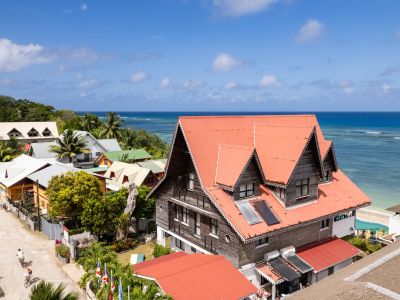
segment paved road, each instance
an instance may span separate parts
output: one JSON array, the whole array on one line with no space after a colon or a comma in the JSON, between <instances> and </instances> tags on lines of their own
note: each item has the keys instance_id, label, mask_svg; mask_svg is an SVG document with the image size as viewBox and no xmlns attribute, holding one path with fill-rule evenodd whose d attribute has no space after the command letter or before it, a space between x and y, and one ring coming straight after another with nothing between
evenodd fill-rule
<instances>
[{"instance_id":1,"label":"paved road","mask_svg":"<svg viewBox=\"0 0 400 300\"><path fill-rule=\"evenodd\" d=\"M29 299L30 288L25 288L23 284L24 281L23 270L18 261L16 254L17 249L20 248L24 251L26 260L32 261L33 278L37 277L53 283L57 285L62 282L67 285L67 290L74 290L78 291L78 287L67 275L63 270L60 263L57 260L54 253L54 241L49 240L41 233L33 232L25 227L19 220L10 213L0 210L0 287L5 291L5 298L0 298L1 300L6 299L14 300L15 299Z\"/></svg>"}]
</instances>

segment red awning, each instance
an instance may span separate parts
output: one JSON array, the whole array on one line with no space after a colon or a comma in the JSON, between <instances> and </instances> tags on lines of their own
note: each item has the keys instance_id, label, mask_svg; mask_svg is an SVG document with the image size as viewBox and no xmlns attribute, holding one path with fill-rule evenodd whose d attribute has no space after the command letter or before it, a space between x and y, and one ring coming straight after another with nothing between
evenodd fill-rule
<instances>
[{"instance_id":1,"label":"red awning","mask_svg":"<svg viewBox=\"0 0 400 300\"><path fill-rule=\"evenodd\" d=\"M334 239L326 240L319 243L308 246L298 249L297 255L307 263L313 267L316 272L326 269L356 256L362 252L362 251L345 241L341 239L335 238Z\"/></svg>"}]
</instances>

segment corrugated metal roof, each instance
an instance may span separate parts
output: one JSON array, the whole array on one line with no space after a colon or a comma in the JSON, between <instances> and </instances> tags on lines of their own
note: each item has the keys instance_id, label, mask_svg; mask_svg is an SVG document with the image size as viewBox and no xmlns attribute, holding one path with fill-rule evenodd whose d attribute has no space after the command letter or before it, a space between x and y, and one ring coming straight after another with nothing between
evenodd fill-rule
<instances>
[{"instance_id":1,"label":"corrugated metal roof","mask_svg":"<svg viewBox=\"0 0 400 300\"><path fill-rule=\"evenodd\" d=\"M142 276L155 279L165 293L169 294L176 300L184 300L189 299L194 300L207 299L211 300L232 299L243 299L257 292L257 288L240 273L225 257L218 255L194 254L187 254L182 252L178 252L138 264L133 267L134 272Z\"/></svg>"},{"instance_id":2,"label":"corrugated metal roof","mask_svg":"<svg viewBox=\"0 0 400 300\"><path fill-rule=\"evenodd\" d=\"M20 132L22 136L15 139L28 139L32 140L37 139L53 139L59 136L57 127L56 122L49 121L51 122L0 122L0 139L5 140L10 140L8 133L14 129ZM34 137L29 137L28 132L32 129L38 132L38 136ZM47 128L51 132L51 136L44 136L43 131Z\"/></svg>"},{"instance_id":3,"label":"corrugated metal roof","mask_svg":"<svg viewBox=\"0 0 400 300\"><path fill-rule=\"evenodd\" d=\"M138 164L142 167L150 169L154 174L157 174L165 172L166 160L162 159L164 160L149 160L136 163Z\"/></svg>"},{"instance_id":4,"label":"corrugated metal roof","mask_svg":"<svg viewBox=\"0 0 400 300\"><path fill-rule=\"evenodd\" d=\"M112 162L120 160L125 156L129 159L135 160L139 160L148 159L152 157L146 150L142 149L130 149L132 150L113 151L105 152L104 155Z\"/></svg>"},{"instance_id":5,"label":"corrugated metal roof","mask_svg":"<svg viewBox=\"0 0 400 300\"><path fill-rule=\"evenodd\" d=\"M107 151L121 151L120 145L116 139L97 139L97 142L101 144Z\"/></svg>"},{"instance_id":6,"label":"corrugated metal roof","mask_svg":"<svg viewBox=\"0 0 400 300\"><path fill-rule=\"evenodd\" d=\"M31 143L31 150L30 150L33 154L34 157L39 159L46 158L55 158L57 157L56 153L50 151L50 147L56 145L58 145L54 142L41 142L37 143Z\"/></svg>"},{"instance_id":7,"label":"corrugated metal roof","mask_svg":"<svg viewBox=\"0 0 400 300\"><path fill-rule=\"evenodd\" d=\"M362 251L354 246L341 239L335 238L334 239L326 240L319 243L308 246L298 249L297 255L308 264L317 272L321 271L353 257L361 253Z\"/></svg>"}]
</instances>

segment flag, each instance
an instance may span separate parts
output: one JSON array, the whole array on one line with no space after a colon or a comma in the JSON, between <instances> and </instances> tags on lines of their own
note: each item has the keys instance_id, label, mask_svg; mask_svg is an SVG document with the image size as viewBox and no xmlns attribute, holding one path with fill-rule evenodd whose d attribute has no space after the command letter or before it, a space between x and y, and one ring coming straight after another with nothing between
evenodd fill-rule
<instances>
[{"instance_id":1,"label":"flag","mask_svg":"<svg viewBox=\"0 0 400 300\"><path fill-rule=\"evenodd\" d=\"M123 293L122 286L121 277L119 280L119 289L118 300L123 300Z\"/></svg>"},{"instance_id":2,"label":"flag","mask_svg":"<svg viewBox=\"0 0 400 300\"><path fill-rule=\"evenodd\" d=\"M108 283L108 278L106 266L106 262L104 265L104 270L103 274L102 279L101 287L106 286L104 285Z\"/></svg>"},{"instance_id":3,"label":"flag","mask_svg":"<svg viewBox=\"0 0 400 300\"><path fill-rule=\"evenodd\" d=\"M96 277L101 278L101 270L100 259L98 258L96 270Z\"/></svg>"},{"instance_id":4,"label":"flag","mask_svg":"<svg viewBox=\"0 0 400 300\"><path fill-rule=\"evenodd\" d=\"M111 270L110 283L111 283L110 286L111 293L114 293L115 289L115 284L112 272Z\"/></svg>"}]
</instances>

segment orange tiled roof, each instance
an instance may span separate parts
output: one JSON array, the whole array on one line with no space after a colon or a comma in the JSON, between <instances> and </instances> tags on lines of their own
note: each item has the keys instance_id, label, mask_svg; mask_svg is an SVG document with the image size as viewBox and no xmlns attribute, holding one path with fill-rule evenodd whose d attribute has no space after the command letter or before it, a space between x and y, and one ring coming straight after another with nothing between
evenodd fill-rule
<instances>
[{"instance_id":1,"label":"orange tiled roof","mask_svg":"<svg viewBox=\"0 0 400 300\"><path fill-rule=\"evenodd\" d=\"M284 278L274 269L270 266L264 262L256 265L256 268L259 273L269 281L274 284L276 284L280 283L284 281Z\"/></svg>"},{"instance_id":2,"label":"orange tiled roof","mask_svg":"<svg viewBox=\"0 0 400 300\"><path fill-rule=\"evenodd\" d=\"M325 158L333 142L325 140L315 115L274 115L272 116L238 116L180 117L179 121L204 189L212 198L215 204L243 239L247 239L321 217L330 215L342 211L367 205L371 202L366 195L340 170L334 173L332 183L319 185L319 196L317 201L294 209L286 210L267 187L261 186L262 192L258 199L265 200L281 223L269 226L265 222L249 225L236 206L228 193L218 187L214 182L223 181L230 184L236 181L242 170L240 170L251 155L251 149L255 149L258 158L265 178L270 181L282 183L287 183L305 147L315 132L321 159ZM221 145L233 145L237 147L223 147L225 159L219 166L218 155ZM236 160L231 160L237 153L239 163L235 165Z\"/></svg>"},{"instance_id":3,"label":"orange tiled roof","mask_svg":"<svg viewBox=\"0 0 400 300\"><path fill-rule=\"evenodd\" d=\"M324 184L319 186L319 196L318 201L290 210L286 210L269 189L261 185L261 194L257 199L265 200L271 208L275 215L281 222L273 225L268 225L264 222L250 225L241 214L231 197L228 193L217 187L206 187L206 190L214 200L214 202L221 210L241 236L247 239L270 232L292 226L324 216L365 205L370 202L367 196L340 170L333 174L333 182L329 184Z\"/></svg>"},{"instance_id":4,"label":"orange tiled roof","mask_svg":"<svg viewBox=\"0 0 400 300\"><path fill-rule=\"evenodd\" d=\"M311 134L314 126L320 147L326 151L330 148L325 145L326 141L314 115L274 115L270 116L216 116L194 117L180 117L179 122L186 138L201 179L204 186L212 186L216 181L216 173L219 149L221 145L232 145L256 149L257 154L264 163L265 175L269 180L286 184ZM265 164L271 161L275 161L274 168L268 168ZM231 163L225 172L229 173L235 164ZM321 156L325 157L326 153L321 151ZM279 139L279 143L274 142L274 138ZM276 167L279 163L283 166ZM280 143L286 145L281 147Z\"/></svg>"},{"instance_id":5,"label":"orange tiled roof","mask_svg":"<svg viewBox=\"0 0 400 300\"><path fill-rule=\"evenodd\" d=\"M244 169L250 158L253 152L253 147L249 147L221 144L223 145L219 145L217 162L216 177L215 179L216 183L221 184L228 187L234 187L240 175Z\"/></svg>"},{"instance_id":6,"label":"orange tiled roof","mask_svg":"<svg viewBox=\"0 0 400 300\"><path fill-rule=\"evenodd\" d=\"M228 299L242 299L257 292L257 288L240 273L227 259L222 256L217 255L195 254L187 254L182 252L179 252L134 265L134 272L139 275L154 279L166 293L170 295L177 300L184 300L189 299L193 300L208 299L213 300Z\"/></svg>"}]
</instances>

